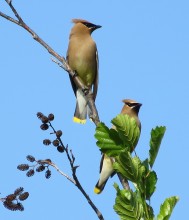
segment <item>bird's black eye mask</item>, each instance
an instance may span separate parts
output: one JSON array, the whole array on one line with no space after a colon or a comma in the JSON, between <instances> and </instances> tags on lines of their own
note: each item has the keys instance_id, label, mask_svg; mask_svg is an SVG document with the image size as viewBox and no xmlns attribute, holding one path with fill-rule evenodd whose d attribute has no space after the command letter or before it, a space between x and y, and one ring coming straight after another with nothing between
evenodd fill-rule
<instances>
[{"instance_id":1,"label":"bird's black eye mask","mask_svg":"<svg viewBox=\"0 0 189 220\"><path fill-rule=\"evenodd\" d=\"M85 22L81 23L83 24L87 27L91 29L91 28L95 28L97 26L91 23Z\"/></svg>"},{"instance_id":2,"label":"bird's black eye mask","mask_svg":"<svg viewBox=\"0 0 189 220\"><path fill-rule=\"evenodd\" d=\"M135 107L137 104L138 103L125 103L130 107Z\"/></svg>"}]
</instances>

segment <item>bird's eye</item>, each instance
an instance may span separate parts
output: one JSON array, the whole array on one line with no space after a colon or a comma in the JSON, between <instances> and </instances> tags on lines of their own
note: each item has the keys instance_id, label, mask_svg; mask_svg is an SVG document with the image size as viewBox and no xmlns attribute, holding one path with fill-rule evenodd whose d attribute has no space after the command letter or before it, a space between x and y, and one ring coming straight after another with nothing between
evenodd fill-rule
<instances>
[{"instance_id":1,"label":"bird's eye","mask_svg":"<svg viewBox=\"0 0 189 220\"><path fill-rule=\"evenodd\" d=\"M91 24L89 23L84 23L86 22L82 23L87 27L90 28L91 26Z\"/></svg>"}]
</instances>

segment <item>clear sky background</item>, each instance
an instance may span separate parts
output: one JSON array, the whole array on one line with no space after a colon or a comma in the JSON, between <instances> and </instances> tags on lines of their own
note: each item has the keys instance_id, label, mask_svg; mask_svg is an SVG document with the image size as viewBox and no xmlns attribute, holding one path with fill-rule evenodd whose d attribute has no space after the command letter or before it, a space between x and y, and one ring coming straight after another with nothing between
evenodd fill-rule
<instances>
[{"instance_id":1,"label":"clear sky background","mask_svg":"<svg viewBox=\"0 0 189 220\"><path fill-rule=\"evenodd\" d=\"M125 0L115 1L111 0L81 1L41 1L37 0L29 1L14 0L13 3L26 23L42 37L55 51L64 56L66 55L69 33L72 26L71 18L82 18L103 26L92 34L97 44L100 63L100 81L98 95L96 103L101 121L111 127L110 120L118 114L122 107L122 99L131 98L143 103L140 113L140 117L142 124L142 132L136 153L144 160L148 155L150 132L155 126L164 124L167 128L154 169L158 176L157 190L152 198L151 204L157 215L161 203L168 197L175 195L179 196L180 200L176 206L171 220L187 219L189 198L188 158L189 152L188 141L189 131L188 127L189 119L188 114L189 100L188 96L189 66L189 4L188 0L131 1ZM0 187L1 197L13 192L17 187L22 186L30 193L30 197L24 202L25 212L12 212L0 206L0 219L9 220L54 219L58 220L67 219L97 219L96 215L76 187L54 170L50 179L46 180L43 173L39 173L28 179L23 172L17 171L17 164L26 163L25 155L32 154L38 159L50 158L66 173L71 175L68 163L64 154L60 154L52 147L47 147L42 144L44 138L54 138L49 135L50 131L45 132L39 129L40 123L35 114L40 111L45 114L54 113L55 117L54 125L56 129L62 129L64 143L69 145L76 158L76 164L80 165L77 174L83 186L103 215L106 220L119 219L112 209L116 193L112 185L118 181L117 177L110 179L101 195L94 195L93 190L99 176L99 169L100 153L94 137L95 125L89 121L84 126L73 123L72 119L75 107L75 98L70 85L68 74L51 61L51 57L43 47L33 40L27 32L14 24L0 17L0 71L1 75L0 86L0 134L1 138L0 157L0 172L1 176ZM13 15L5 1L0 0L0 10L6 14Z\"/></svg>"}]
</instances>

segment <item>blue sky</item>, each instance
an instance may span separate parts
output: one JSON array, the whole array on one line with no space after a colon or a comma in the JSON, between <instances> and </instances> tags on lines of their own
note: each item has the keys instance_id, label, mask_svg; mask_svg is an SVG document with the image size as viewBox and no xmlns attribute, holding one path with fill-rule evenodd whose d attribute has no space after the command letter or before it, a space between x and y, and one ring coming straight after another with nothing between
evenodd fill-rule
<instances>
[{"instance_id":1,"label":"blue sky","mask_svg":"<svg viewBox=\"0 0 189 220\"><path fill-rule=\"evenodd\" d=\"M96 103L101 121L110 126L110 120L119 113L122 107L121 99L131 98L143 103L140 113L140 117L142 124L142 131L136 153L144 160L148 155L150 130L157 125L165 125L167 128L156 163L154 168L158 176L157 190L152 199L151 203L157 215L161 203L168 197L175 195L179 196L180 200L175 209L171 219L186 219L189 194L188 189L188 161L189 149L187 145L188 141L188 109L189 37L188 25L189 17L189 2L185 0L133 1L124 0L116 1L109 0L89 2L85 0L77 1L28 1L14 1L14 4L27 24L52 47L61 55L66 56L69 33L72 26L71 18L82 18L103 26L92 34L97 44L100 62L100 81L98 95ZM0 43L1 53L0 57L1 69L0 94L0 106L1 124L0 128L1 140L1 160L0 165L1 180L0 191L2 196L12 192L19 186L23 186L30 194L29 199L24 202L25 212L10 212L1 205L0 208L1 218L5 220L56 219L98 219L81 194L71 183L54 171L50 179L46 180L41 173L31 178L27 178L24 173L20 172L16 169L17 165L26 162L25 156L30 154L39 159L51 158L64 172L71 175L65 155L59 153L52 147L46 147L42 144L43 138L51 138L49 131L45 132L39 129L40 122L36 117L36 112L40 111L45 114L55 113L54 127L63 131L63 140L73 151L76 158L76 164L80 165L77 172L79 178L90 197L103 214L105 219L118 219L112 208L115 197L114 182L119 182L117 178L110 179L102 195L95 195L92 190L98 179L100 153L95 144L94 132L96 127L89 120L85 126L72 123L75 104L75 99L70 84L67 73L51 61L51 57L44 48L34 41L26 31L0 17ZM3 0L0 3L0 10L12 16L10 10Z\"/></svg>"}]
</instances>

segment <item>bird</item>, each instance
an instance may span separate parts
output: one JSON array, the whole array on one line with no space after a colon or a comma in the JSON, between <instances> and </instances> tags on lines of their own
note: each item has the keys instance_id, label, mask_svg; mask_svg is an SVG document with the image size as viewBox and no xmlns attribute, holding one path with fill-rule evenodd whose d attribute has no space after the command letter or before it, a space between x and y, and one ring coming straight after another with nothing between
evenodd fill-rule
<instances>
[{"instance_id":1,"label":"bird","mask_svg":"<svg viewBox=\"0 0 189 220\"><path fill-rule=\"evenodd\" d=\"M66 59L68 64L75 73L79 78L86 88L92 91L94 102L97 95L99 80L98 66L99 66L97 46L91 36L92 32L97 29L102 27L100 25L96 25L88 21L81 19L71 19L74 24L71 30L69 38L69 42ZM73 121L77 123L84 124L86 123L87 113L90 117L91 111L87 104L87 100L83 91L74 84L73 78L69 75L73 91L76 97L76 106Z\"/></svg>"},{"instance_id":2,"label":"bird","mask_svg":"<svg viewBox=\"0 0 189 220\"><path fill-rule=\"evenodd\" d=\"M111 178L115 173L114 169L113 168L113 164L115 161L116 160L112 157L107 156L109 155L103 154L101 159L100 166L100 176L98 181L94 189L94 193L99 194L102 192L110 176ZM123 101L124 105L121 111L121 114L127 115L134 118L136 121L137 127L138 125L140 132L141 130L141 123L138 116L139 111L142 104L134 100L128 99L124 99ZM132 151L134 150L136 146L133 146ZM116 129L116 127L114 125L112 128Z\"/></svg>"}]
</instances>

